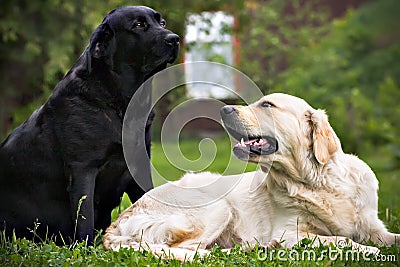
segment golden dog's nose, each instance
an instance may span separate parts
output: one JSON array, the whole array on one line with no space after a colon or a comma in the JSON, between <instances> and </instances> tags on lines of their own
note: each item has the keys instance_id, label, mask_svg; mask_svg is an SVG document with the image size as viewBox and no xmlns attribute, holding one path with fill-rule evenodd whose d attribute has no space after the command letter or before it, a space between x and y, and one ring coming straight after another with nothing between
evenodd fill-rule
<instances>
[{"instance_id":1,"label":"golden dog's nose","mask_svg":"<svg viewBox=\"0 0 400 267\"><path fill-rule=\"evenodd\" d=\"M232 106L227 105L227 106L222 107L221 110L221 114L229 114L235 111L235 108Z\"/></svg>"}]
</instances>

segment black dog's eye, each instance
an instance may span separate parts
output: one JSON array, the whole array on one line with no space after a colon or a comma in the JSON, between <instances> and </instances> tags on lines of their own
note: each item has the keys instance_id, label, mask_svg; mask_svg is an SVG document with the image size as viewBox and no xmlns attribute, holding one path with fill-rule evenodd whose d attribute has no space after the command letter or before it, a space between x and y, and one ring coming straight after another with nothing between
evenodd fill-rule
<instances>
[{"instance_id":1,"label":"black dog's eye","mask_svg":"<svg viewBox=\"0 0 400 267\"><path fill-rule=\"evenodd\" d=\"M136 22L133 24L133 28L137 29L141 29L146 27L146 23L144 22Z\"/></svg>"},{"instance_id":2,"label":"black dog's eye","mask_svg":"<svg viewBox=\"0 0 400 267\"><path fill-rule=\"evenodd\" d=\"M261 103L261 107L265 107L266 108L270 107L274 107L276 106L272 103L268 101L265 101Z\"/></svg>"},{"instance_id":3,"label":"black dog's eye","mask_svg":"<svg viewBox=\"0 0 400 267\"><path fill-rule=\"evenodd\" d=\"M165 28L166 26L166 21L165 20L161 20L160 23L161 27Z\"/></svg>"}]
</instances>

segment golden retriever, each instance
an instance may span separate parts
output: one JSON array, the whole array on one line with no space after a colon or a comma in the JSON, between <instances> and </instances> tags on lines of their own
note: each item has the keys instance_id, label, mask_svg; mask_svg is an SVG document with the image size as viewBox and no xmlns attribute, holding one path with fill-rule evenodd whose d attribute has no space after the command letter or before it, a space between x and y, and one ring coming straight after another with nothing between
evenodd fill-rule
<instances>
[{"instance_id":1,"label":"golden retriever","mask_svg":"<svg viewBox=\"0 0 400 267\"><path fill-rule=\"evenodd\" d=\"M290 248L305 237L315 238L314 245L344 242L354 249L375 253L379 252L377 248L356 243L370 240L379 245L400 245L400 235L388 232L377 213L378 201L378 182L372 170L362 161L355 156L343 153L339 140L329 123L325 111L314 109L302 99L281 93L268 95L248 106L226 106L221 109L222 121L229 134L239 141L233 149L235 156L242 160L255 163L261 166L259 171L230 176L223 176L207 172L195 174L189 172L178 181L165 184L150 191L120 215L118 219L107 229L103 239L105 248L116 250L122 247L133 247L139 249L147 249L157 254L171 254L180 259L191 258L197 253L204 254L211 247L217 244L223 248L229 249L236 244L259 244L272 247L282 246Z\"/></svg>"}]
</instances>

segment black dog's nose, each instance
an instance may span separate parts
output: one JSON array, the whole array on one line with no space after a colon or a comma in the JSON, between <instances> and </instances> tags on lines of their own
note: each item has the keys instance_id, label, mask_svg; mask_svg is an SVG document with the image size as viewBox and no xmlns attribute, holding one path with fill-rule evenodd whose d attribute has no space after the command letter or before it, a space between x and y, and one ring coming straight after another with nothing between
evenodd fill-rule
<instances>
[{"instance_id":1,"label":"black dog's nose","mask_svg":"<svg viewBox=\"0 0 400 267\"><path fill-rule=\"evenodd\" d=\"M169 34L165 37L165 42L166 44L171 46L176 45L179 43L180 39L180 37L176 34L171 34L173 33Z\"/></svg>"},{"instance_id":2,"label":"black dog's nose","mask_svg":"<svg viewBox=\"0 0 400 267\"><path fill-rule=\"evenodd\" d=\"M228 106L224 106L221 110L221 113L228 114L229 114L235 111L235 108L232 106L226 105Z\"/></svg>"}]
</instances>

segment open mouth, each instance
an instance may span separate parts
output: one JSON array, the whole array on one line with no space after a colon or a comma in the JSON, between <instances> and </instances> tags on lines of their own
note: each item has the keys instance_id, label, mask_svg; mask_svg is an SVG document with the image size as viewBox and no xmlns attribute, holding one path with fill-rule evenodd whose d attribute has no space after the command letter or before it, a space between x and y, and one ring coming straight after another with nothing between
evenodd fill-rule
<instances>
[{"instance_id":1,"label":"open mouth","mask_svg":"<svg viewBox=\"0 0 400 267\"><path fill-rule=\"evenodd\" d=\"M234 147L234 150L241 150L244 152L253 153L257 155L267 155L272 153L276 151L277 150L277 146L275 144L275 139L272 143L270 137L259 137L257 138L250 138L250 140L245 141L244 138L241 138L240 142L237 142Z\"/></svg>"},{"instance_id":2,"label":"open mouth","mask_svg":"<svg viewBox=\"0 0 400 267\"><path fill-rule=\"evenodd\" d=\"M273 153L277 151L278 147L278 144L276 139L271 137L266 136L262 137L251 137L247 138L247 140L242 137L239 143L238 141L234 146L233 152L237 155L238 154L247 154L264 155L268 155Z\"/></svg>"},{"instance_id":3,"label":"open mouth","mask_svg":"<svg viewBox=\"0 0 400 267\"><path fill-rule=\"evenodd\" d=\"M252 156L268 155L274 153L278 150L278 142L275 138L268 136L249 136L242 134L237 131L226 125L225 127L229 134L240 142L235 143L233 150L234 154L240 158L247 155L248 156L254 155Z\"/></svg>"},{"instance_id":4,"label":"open mouth","mask_svg":"<svg viewBox=\"0 0 400 267\"><path fill-rule=\"evenodd\" d=\"M240 159L247 160L251 157L255 157L263 155L269 155L275 153L278 149L278 142L276 138L270 136L258 135L260 136L254 135L242 134L247 131L242 125L238 124L234 124L234 128L228 124L224 120L224 126L228 133L234 138L239 141L234 144L233 153Z\"/></svg>"}]
</instances>

